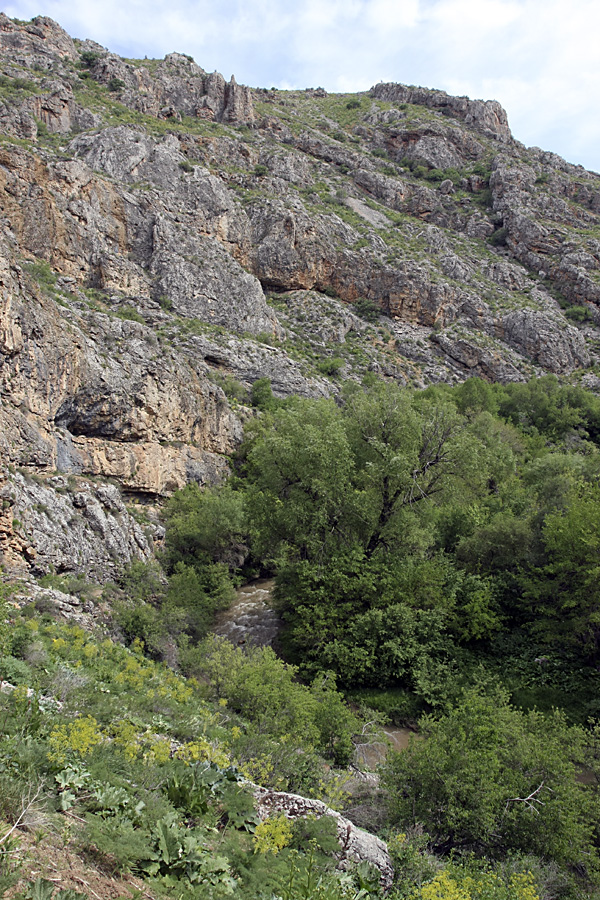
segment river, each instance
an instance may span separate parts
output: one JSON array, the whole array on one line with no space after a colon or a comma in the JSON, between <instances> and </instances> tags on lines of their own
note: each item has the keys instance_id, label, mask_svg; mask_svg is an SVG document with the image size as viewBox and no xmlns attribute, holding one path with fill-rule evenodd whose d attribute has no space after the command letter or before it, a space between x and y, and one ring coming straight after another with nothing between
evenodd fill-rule
<instances>
[{"instance_id":1,"label":"river","mask_svg":"<svg viewBox=\"0 0 600 900\"><path fill-rule=\"evenodd\" d=\"M383 762L390 749L396 751L404 750L408 747L410 739L416 737L415 732L407 728L389 726L381 729L382 740L373 741L363 744L358 744L355 751L356 763L361 769L375 770L378 765Z\"/></svg>"},{"instance_id":2,"label":"river","mask_svg":"<svg viewBox=\"0 0 600 900\"><path fill-rule=\"evenodd\" d=\"M258 579L243 586L236 591L236 598L229 608L220 612L217 616L213 630L215 634L227 637L236 646L272 646L280 627L280 620L272 606L273 579Z\"/></svg>"},{"instance_id":3,"label":"river","mask_svg":"<svg viewBox=\"0 0 600 900\"><path fill-rule=\"evenodd\" d=\"M229 608L220 612L217 617L213 630L218 635L226 637L237 646L272 646L278 635L281 623L272 605L272 593L275 579L257 579L243 586L236 591L236 598ZM398 750L406 749L413 731L407 728L388 726L382 730L382 740L357 745L356 762L362 768L373 770L384 760L389 749Z\"/></svg>"}]
</instances>

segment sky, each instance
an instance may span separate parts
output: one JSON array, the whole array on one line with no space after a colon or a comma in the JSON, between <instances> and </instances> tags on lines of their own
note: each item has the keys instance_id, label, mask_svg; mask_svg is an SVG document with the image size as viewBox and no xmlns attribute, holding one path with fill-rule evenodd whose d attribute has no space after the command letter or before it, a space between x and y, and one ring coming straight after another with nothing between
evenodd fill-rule
<instances>
[{"instance_id":1,"label":"sky","mask_svg":"<svg viewBox=\"0 0 600 900\"><path fill-rule=\"evenodd\" d=\"M124 57L160 57L172 51L190 54L207 72L218 70L228 79L233 73L237 81L255 87L300 88L320 86L331 92L365 91L380 80L419 85L477 99L496 99L505 107L515 139L559 154L569 161L600 172L600 117L596 108L600 92L600 2L594 0L488 0L222 0L168 0L80 0L17 0L4 6L6 15L24 20L43 14L55 19L73 37L90 38Z\"/></svg>"}]
</instances>

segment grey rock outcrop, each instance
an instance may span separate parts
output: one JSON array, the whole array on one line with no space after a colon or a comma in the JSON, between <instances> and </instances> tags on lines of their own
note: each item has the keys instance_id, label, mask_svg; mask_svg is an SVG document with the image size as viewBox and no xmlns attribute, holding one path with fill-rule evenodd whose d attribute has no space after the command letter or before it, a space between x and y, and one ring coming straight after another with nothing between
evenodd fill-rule
<instances>
[{"instance_id":1,"label":"grey rock outcrop","mask_svg":"<svg viewBox=\"0 0 600 900\"><path fill-rule=\"evenodd\" d=\"M95 80L112 88L127 106L144 114L163 119L180 119L185 116L233 124L251 124L255 119L252 94L249 87L238 85L233 75L228 83L218 72L208 74L189 57L178 53L170 53L151 70L143 65L134 65L113 54L104 52L90 65L90 74Z\"/></svg>"},{"instance_id":2,"label":"grey rock outcrop","mask_svg":"<svg viewBox=\"0 0 600 900\"><path fill-rule=\"evenodd\" d=\"M276 396L330 397L340 389L334 372L360 382L367 372L417 386L478 375L489 380L522 380L543 371L567 376L599 360L595 331L600 321L600 178L537 148L525 149L511 137L504 111L497 103L471 100L421 88L382 84L348 102L333 102L323 91L287 92L252 90L207 72L188 57L174 52L161 60L124 60L92 41L74 41L53 21L42 16L24 24L0 15L0 66L2 70L0 173L0 446L3 462L36 473L112 478L127 492L162 498L191 480L212 484L227 472L227 457L240 442L253 382L269 377ZM23 532L10 538L30 567L41 553ZM369 323L355 313L367 309Z\"/></svg>"},{"instance_id":3,"label":"grey rock outcrop","mask_svg":"<svg viewBox=\"0 0 600 900\"><path fill-rule=\"evenodd\" d=\"M551 372L564 372L589 365L590 358L582 334L573 326L565 326L558 317L548 313L524 309L508 313L501 321L502 336L509 345L522 352Z\"/></svg>"},{"instance_id":4,"label":"grey rock outcrop","mask_svg":"<svg viewBox=\"0 0 600 900\"><path fill-rule=\"evenodd\" d=\"M391 83L379 83L369 91L371 96L394 104L415 104L439 111L443 114L462 120L466 124L505 143L511 142L512 138L506 113L500 104L496 101L471 100L467 97L454 97L442 91L418 87L409 87Z\"/></svg>"},{"instance_id":5,"label":"grey rock outcrop","mask_svg":"<svg viewBox=\"0 0 600 900\"><path fill-rule=\"evenodd\" d=\"M368 862L379 870L381 885L384 890L390 889L393 881L394 869L385 842L373 835L359 828L347 819L321 801L309 799L291 793L272 791L253 784L253 790L259 814L263 819L274 813L283 813L289 818L312 816L316 817L329 816L335 820L340 847L338 868L345 869L352 863Z\"/></svg>"},{"instance_id":6,"label":"grey rock outcrop","mask_svg":"<svg viewBox=\"0 0 600 900\"><path fill-rule=\"evenodd\" d=\"M134 559L147 560L153 553L153 528L146 533L129 513L116 486L109 483L95 483L82 479L68 480L61 476L35 480L17 473L6 476L0 484L0 496L5 516L0 525L0 561L9 570L23 568L23 554L33 572L41 576L50 572L83 574L91 580L103 582L115 577L123 565Z\"/></svg>"},{"instance_id":7,"label":"grey rock outcrop","mask_svg":"<svg viewBox=\"0 0 600 900\"><path fill-rule=\"evenodd\" d=\"M57 23L48 17L38 16L27 23L19 23L12 20L3 13L0 13L0 52L10 54L11 58L30 66L37 65L43 69L51 69L56 58L70 60L75 60L78 56L73 39Z\"/></svg>"}]
</instances>

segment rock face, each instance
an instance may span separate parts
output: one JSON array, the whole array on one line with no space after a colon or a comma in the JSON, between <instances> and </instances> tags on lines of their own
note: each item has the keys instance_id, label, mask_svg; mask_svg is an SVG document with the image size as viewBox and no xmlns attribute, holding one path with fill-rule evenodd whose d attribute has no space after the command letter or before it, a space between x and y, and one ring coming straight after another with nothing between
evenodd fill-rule
<instances>
[{"instance_id":1,"label":"rock face","mask_svg":"<svg viewBox=\"0 0 600 900\"><path fill-rule=\"evenodd\" d=\"M247 417L252 383L268 377L277 396L325 397L339 390L335 374L360 381L368 371L414 386L477 375L489 380L521 380L544 371L572 377L598 360L600 313L600 177L535 148L527 149L514 140L500 104L399 85L379 84L366 94L327 96L323 90L290 92L251 89L205 71L189 57L174 52L161 60L124 60L92 41L76 41L45 16L24 24L0 14L0 385L0 454L12 510L28 529L12 529L6 509L0 517L0 550L12 566L17 558L30 567L65 567L68 553L42 517L20 515L27 505L53 506L20 481L15 469L44 478L43 490L52 491L51 477L113 479L121 491L150 499L163 497L189 482L212 483L223 477ZM113 551L124 560L147 553L121 511L118 529L100 516L95 482L90 482L90 503L71 516L93 532L105 546L94 563L86 550L78 565L109 576ZM70 515L57 500L56 522Z\"/></svg>"},{"instance_id":2,"label":"rock face","mask_svg":"<svg viewBox=\"0 0 600 900\"><path fill-rule=\"evenodd\" d=\"M0 552L4 566L9 569L23 570L26 563L34 574L43 575L50 573L84 573L92 579L101 582L114 578L124 565L134 558L147 559L151 556L154 539L161 536L154 527L148 527L146 533L126 509L117 486L109 483L94 483L56 476L46 479L18 474L0 482L0 499L2 506L0 517Z\"/></svg>"},{"instance_id":3,"label":"rock face","mask_svg":"<svg viewBox=\"0 0 600 900\"><path fill-rule=\"evenodd\" d=\"M253 123L255 117L251 92L248 87L237 84L233 75L228 83L218 72L209 75L189 57L178 53L169 53L151 72L142 66L135 66L95 45L90 54L96 58L90 61L90 73L95 80L110 87L119 82L117 88L126 104L141 113L163 119L180 119L185 116L240 125Z\"/></svg>"},{"instance_id":4,"label":"rock face","mask_svg":"<svg viewBox=\"0 0 600 900\"><path fill-rule=\"evenodd\" d=\"M379 869L381 885L384 890L389 889L393 882L394 869L385 842L371 834L359 828L321 801L309 799L290 793L273 791L254 785L253 789L259 815L263 819L274 813L283 813L289 818L312 816L319 818L325 815L333 818L336 824L338 840L340 845L339 860L339 868L344 869L351 863L367 862Z\"/></svg>"},{"instance_id":5,"label":"rock face","mask_svg":"<svg viewBox=\"0 0 600 900\"><path fill-rule=\"evenodd\" d=\"M503 143L512 143L512 137L509 127L506 112L497 101L471 100L467 97L453 97L444 92L418 87L407 87L402 85L379 83L371 91L372 96L391 103L395 106L407 104L414 104L441 111L443 115L460 120L474 129Z\"/></svg>"}]
</instances>

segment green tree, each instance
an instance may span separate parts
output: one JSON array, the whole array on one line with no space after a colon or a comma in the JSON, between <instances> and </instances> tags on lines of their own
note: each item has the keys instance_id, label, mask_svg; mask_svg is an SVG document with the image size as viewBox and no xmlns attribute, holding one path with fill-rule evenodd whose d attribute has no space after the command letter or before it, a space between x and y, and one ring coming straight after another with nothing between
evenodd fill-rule
<instances>
[{"instance_id":1,"label":"green tree","mask_svg":"<svg viewBox=\"0 0 600 900\"><path fill-rule=\"evenodd\" d=\"M496 413L498 408L498 398L497 391L488 383L477 377L473 377L468 379L463 383L455 388L453 392L452 397L458 408L463 413L476 414L485 411L485 412Z\"/></svg>"},{"instance_id":2,"label":"green tree","mask_svg":"<svg viewBox=\"0 0 600 900\"><path fill-rule=\"evenodd\" d=\"M166 536L166 562L168 570L173 570L178 561L195 567L200 574L205 573L209 588L211 579L219 581L219 566L235 570L245 556L245 542L247 531L244 497L228 484L217 487L201 489L197 484L191 483L171 497L166 508L167 531Z\"/></svg>"},{"instance_id":3,"label":"green tree","mask_svg":"<svg viewBox=\"0 0 600 900\"><path fill-rule=\"evenodd\" d=\"M335 677L332 673L316 678L311 687L311 692L318 702L314 712L314 722L319 734L317 745L319 750L327 757L331 759L339 766L346 766L350 763L354 750L352 738L359 730L359 721L346 704L342 695L336 689L336 682Z\"/></svg>"},{"instance_id":4,"label":"green tree","mask_svg":"<svg viewBox=\"0 0 600 900\"><path fill-rule=\"evenodd\" d=\"M368 559L378 552L398 552L415 538L420 545L418 522L428 508L458 482L465 485L478 479L479 460L475 459L476 442L470 436L463 421L451 404L418 400L395 385L378 382L367 389L348 392L342 409L330 400L305 402L277 411L256 436L248 452L249 505L257 553L277 548L288 558L323 560L360 546Z\"/></svg>"},{"instance_id":5,"label":"green tree","mask_svg":"<svg viewBox=\"0 0 600 900\"><path fill-rule=\"evenodd\" d=\"M333 401L322 400L299 404L277 411L258 434L247 454L248 490L248 507L252 530L254 552L260 558L271 560L327 558L338 546L347 544L353 538L351 529L353 493L351 478L353 463L347 438L338 409Z\"/></svg>"},{"instance_id":6,"label":"green tree","mask_svg":"<svg viewBox=\"0 0 600 900\"><path fill-rule=\"evenodd\" d=\"M525 597L531 605L532 616L536 619L537 630L554 642L573 644L595 661L600 651L600 484L581 482L573 488L567 507L550 512L545 518L542 528L542 537L546 559L546 564L533 570L525 582Z\"/></svg>"},{"instance_id":7,"label":"green tree","mask_svg":"<svg viewBox=\"0 0 600 900\"><path fill-rule=\"evenodd\" d=\"M274 410L279 403L273 394L271 382L269 378L263 377L255 381L252 386L251 395L251 402L252 406L264 411Z\"/></svg>"},{"instance_id":8,"label":"green tree","mask_svg":"<svg viewBox=\"0 0 600 900\"><path fill-rule=\"evenodd\" d=\"M462 421L452 406L428 401L414 402L412 395L392 384L378 383L368 390L355 393L349 398L343 411L349 440L356 463L357 485L362 491L361 504L364 526L364 547L368 558L380 549L386 550L403 542L410 532L407 524L417 506L442 496L456 478L464 477L469 472L472 453Z\"/></svg>"},{"instance_id":9,"label":"green tree","mask_svg":"<svg viewBox=\"0 0 600 900\"><path fill-rule=\"evenodd\" d=\"M425 663L425 655L433 653L440 634L453 629L461 641L486 636L498 626L494 596L489 583L478 575L459 574L449 558L434 554L433 547L436 511L445 497L473 492L485 479L485 446L468 432L467 424L452 405L436 396L422 399L393 385L378 382L365 389L346 389L342 406L329 400L300 403L276 411L258 431L247 453L248 505L254 554L277 568L276 598L286 625L286 650L307 674L330 668L346 683L390 683L396 678L415 682L409 667L419 665L418 687L428 696L440 695L430 687L431 674L445 661ZM411 635L432 627L418 654ZM461 625L470 615L473 628Z\"/></svg>"},{"instance_id":10,"label":"green tree","mask_svg":"<svg viewBox=\"0 0 600 900\"><path fill-rule=\"evenodd\" d=\"M566 726L564 716L557 712L547 718L535 711L525 714L511 705L505 690L479 687L466 690L456 708L438 720L427 716L422 722L422 740L413 741L406 752L389 754L383 779L390 793L390 809L393 820L403 827L422 824L438 851L467 850L490 856L503 856L512 850L532 853L566 866L585 866L590 872L598 863L593 841L595 811L590 790L576 780L583 752L583 734L580 729Z\"/></svg>"},{"instance_id":11,"label":"green tree","mask_svg":"<svg viewBox=\"0 0 600 900\"><path fill-rule=\"evenodd\" d=\"M134 558L124 568L119 579L120 586L131 599L147 601L158 598L164 592L164 577L156 561L145 562Z\"/></svg>"},{"instance_id":12,"label":"green tree","mask_svg":"<svg viewBox=\"0 0 600 900\"><path fill-rule=\"evenodd\" d=\"M595 395L577 386L561 385L555 375L547 375L540 378L533 379L525 384L515 383L504 385L499 393L500 397L499 410L501 415L527 431L537 431L555 440L559 440L574 430L596 442L600 436L600 399Z\"/></svg>"},{"instance_id":13,"label":"green tree","mask_svg":"<svg viewBox=\"0 0 600 900\"><path fill-rule=\"evenodd\" d=\"M184 632L197 641L206 635L212 623L215 611L222 605L222 599L216 591L211 595L206 592L205 582L194 568L180 561L176 564L173 572L169 579L168 589L161 610L161 618L167 631Z\"/></svg>"}]
</instances>

